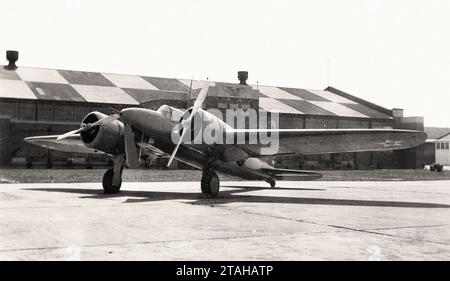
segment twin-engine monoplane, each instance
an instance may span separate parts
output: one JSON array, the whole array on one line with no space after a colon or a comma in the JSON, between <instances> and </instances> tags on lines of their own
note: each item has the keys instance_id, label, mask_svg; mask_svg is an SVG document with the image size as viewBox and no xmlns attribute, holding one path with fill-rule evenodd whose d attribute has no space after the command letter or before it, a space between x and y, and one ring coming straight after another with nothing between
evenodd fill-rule
<instances>
[{"instance_id":1,"label":"twin-engine monoplane","mask_svg":"<svg viewBox=\"0 0 450 281\"><path fill-rule=\"evenodd\" d=\"M109 116L99 112L91 112L82 121L80 128L62 135L27 137L25 141L51 149L70 152L91 153L100 153L108 155L114 161L114 166L106 171L103 177L103 188L105 193L118 193L121 187L123 167L139 168L143 155L170 155L168 166L175 159L202 170L201 190L207 197L214 197L218 195L220 184L216 171L250 180L264 180L274 188L277 180L308 180L320 178L322 175L313 171L282 169L275 168L263 159L278 154L311 154L391 150L411 148L422 144L426 138L426 134L420 131L385 129L279 129L275 127L245 129L232 127L220 118L201 108L208 91L208 86L201 89L193 106L185 111L166 105L161 106L157 111L141 108L128 108ZM277 142L275 150L270 148L267 140ZM210 140L204 141L205 131L209 132ZM201 141L194 141L199 136Z\"/></svg>"}]
</instances>

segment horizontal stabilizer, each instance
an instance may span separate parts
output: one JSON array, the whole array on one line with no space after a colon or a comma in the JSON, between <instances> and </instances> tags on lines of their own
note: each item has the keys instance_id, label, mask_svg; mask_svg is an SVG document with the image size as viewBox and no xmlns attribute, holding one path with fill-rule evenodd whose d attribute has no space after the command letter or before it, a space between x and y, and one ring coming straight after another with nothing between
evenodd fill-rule
<instances>
[{"instance_id":1,"label":"horizontal stabilizer","mask_svg":"<svg viewBox=\"0 0 450 281\"><path fill-rule=\"evenodd\" d=\"M304 181L307 180L315 180L323 177L323 175L319 173L315 172L302 170L284 169L278 169L275 168L271 169L261 169L263 172L272 176L276 179L279 180Z\"/></svg>"}]
</instances>

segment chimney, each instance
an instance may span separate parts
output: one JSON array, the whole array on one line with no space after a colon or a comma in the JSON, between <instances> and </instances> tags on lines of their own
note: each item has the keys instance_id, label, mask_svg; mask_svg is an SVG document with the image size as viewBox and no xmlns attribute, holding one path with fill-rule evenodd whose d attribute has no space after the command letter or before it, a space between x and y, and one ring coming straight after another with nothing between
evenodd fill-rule
<instances>
[{"instance_id":1,"label":"chimney","mask_svg":"<svg viewBox=\"0 0 450 281\"><path fill-rule=\"evenodd\" d=\"M400 118L404 116L404 110L399 108L393 108L392 111L392 116L398 118Z\"/></svg>"},{"instance_id":2,"label":"chimney","mask_svg":"<svg viewBox=\"0 0 450 281\"><path fill-rule=\"evenodd\" d=\"M239 84L242 85L247 85L246 81L248 78L248 71L238 71L238 78L240 82Z\"/></svg>"},{"instance_id":3,"label":"chimney","mask_svg":"<svg viewBox=\"0 0 450 281\"><path fill-rule=\"evenodd\" d=\"M11 50L7 50L6 53L6 59L8 60L9 64L3 68L10 70L14 70L17 69L17 68L16 64L15 64L18 59L19 53L18 51Z\"/></svg>"}]
</instances>

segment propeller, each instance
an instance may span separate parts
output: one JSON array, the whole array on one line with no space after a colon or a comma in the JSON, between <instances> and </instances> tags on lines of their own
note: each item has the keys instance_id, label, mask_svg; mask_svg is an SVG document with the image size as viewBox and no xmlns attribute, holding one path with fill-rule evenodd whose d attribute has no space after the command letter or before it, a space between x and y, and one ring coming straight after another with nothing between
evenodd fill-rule
<instances>
[{"instance_id":1,"label":"propeller","mask_svg":"<svg viewBox=\"0 0 450 281\"><path fill-rule=\"evenodd\" d=\"M94 127L102 124L107 121L111 121L119 119L120 115L118 114L114 114L105 117L93 123L82 124L82 126L78 129L71 131L68 132L62 135L57 136L57 140L61 140L65 139L74 135L88 130Z\"/></svg>"},{"instance_id":2,"label":"propeller","mask_svg":"<svg viewBox=\"0 0 450 281\"><path fill-rule=\"evenodd\" d=\"M192 108L192 111L189 116L187 120L181 120L182 132L180 139L171 155L171 156L168 162L167 167L169 167L172 162L187 131L191 124L192 120L195 115L201 108L202 105L207 95L209 87L209 85L205 85L207 86L203 87L196 99ZM189 108L183 115L183 117L185 113L189 111Z\"/></svg>"},{"instance_id":3,"label":"propeller","mask_svg":"<svg viewBox=\"0 0 450 281\"><path fill-rule=\"evenodd\" d=\"M124 123L124 143L125 147L126 159L127 163L130 168L135 169L139 168L139 158L136 146L135 137L131 125ZM105 117L100 119L93 123L83 123L79 129L73 130L66 133L58 136L56 140L62 140L82 132L87 131L94 127L101 125L106 122L109 122L120 119L120 112L114 110L116 113Z\"/></svg>"}]
</instances>

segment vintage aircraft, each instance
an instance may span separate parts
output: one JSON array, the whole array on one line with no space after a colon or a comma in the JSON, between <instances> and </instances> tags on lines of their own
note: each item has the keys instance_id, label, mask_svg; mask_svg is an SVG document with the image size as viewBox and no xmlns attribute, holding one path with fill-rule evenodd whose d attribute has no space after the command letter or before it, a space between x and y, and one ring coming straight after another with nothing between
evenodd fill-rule
<instances>
[{"instance_id":1,"label":"vintage aircraft","mask_svg":"<svg viewBox=\"0 0 450 281\"><path fill-rule=\"evenodd\" d=\"M275 187L275 179L306 180L320 178L320 174L312 171L277 169L261 159L265 156L279 154L297 153L308 154L393 150L414 147L424 143L426 136L425 132L406 130L380 129L279 129L275 128L265 129L235 129L214 115L201 108L208 91L207 85L198 94L193 107L183 111L163 104L157 111L141 108L126 108L115 114L108 116L99 112L91 112L83 120L80 128L62 135L29 137L25 141L48 148L62 151L88 153L101 153L109 155L114 162L114 166L106 171L103 177L103 188L105 193L119 193L122 181L122 171L125 165L131 168L138 168L143 154L171 155L168 166L174 158L189 165L203 170L201 182L201 191L208 197L214 197L218 195L220 184L216 171L250 180L263 180ZM190 135L194 135L194 124L200 124L200 127L211 126L221 132L224 137L235 140L240 136L244 136L244 143L228 143L222 142L208 143L189 143L184 140ZM250 142L251 136L261 134L276 134L279 147L277 151L263 150L264 146L258 136L256 141ZM180 138L176 144L172 137L175 127L179 127L174 131Z\"/></svg>"}]
</instances>

